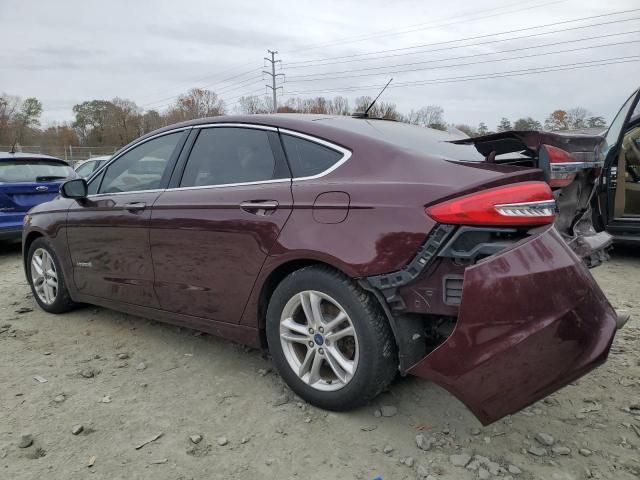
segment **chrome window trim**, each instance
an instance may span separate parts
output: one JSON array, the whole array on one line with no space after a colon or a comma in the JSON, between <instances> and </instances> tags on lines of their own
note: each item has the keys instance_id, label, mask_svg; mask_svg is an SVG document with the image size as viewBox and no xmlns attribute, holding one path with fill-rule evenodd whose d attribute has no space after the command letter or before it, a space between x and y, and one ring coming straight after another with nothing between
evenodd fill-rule
<instances>
[{"instance_id":1,"label":"chrome window trim","mask_svg":"<svg viewBox=\"0 0 640 480\"><path fill-rule=\"evenodd\" d=\"M229 187L248 186L266 184L271 184L280 183L291 182L292 178L282 178L280 179L274 179L261 181L234 183L214 185L207 185L184 187L178 187L168 188L164 191L173 191L194 190L205 189L220 188Z\"/></svg>"},{"instance_id":2,"label":"chrome window trim","mask_svg":"<svg viewBox=\"0 0 640 480\"><path fill-rule=\"evenodd\" d=\"M119 152L111 158L97 170L93 172L91 176L87 180L87 185L104 170L110 166L114 162L122 156L136 147L156 138L181 131L190 130L194 128L194 126L189 126L185 127L181 127L163 132L157 134L150 137L146 138L142 141L137 142L125 150ZM131 193L129 192L118 192L121 193ZM142 192L140 191L130 191L133 192Z\"/></svg>"},{"instance_id":3,"label":"chrome window trim","mask_svg":"<svg viewBox=\"0 0 640 480\"><path fill-rule=\"evenodd\" d=\"M281 134L285 134L301 138L308 141L321 145L341 153L343 156L340 160L327 169L315 175L302 177L293 177L292 182L317 179L325 176L332 172L348 161L352 154L350 150L335 144L310 135L291 130L279 128L278 130Z\"/></svg>"},{"instance_id":4,"label":"chrome window trim","mask_svg":"<svg viewBox=\"0 0 640 480\"><path fill-rule=\"evenodd\" d=\"M291 177L287 177L285 178L273 179L260 181L231 183L226 184L206 185L183 187L174 187L166 189L166 191L199 190L199 189L220 188L242 186L250 186L255 185L276 183L291 182ZM227 127L236 128L244 128L267 131L277 132L279 130L275 127L255 124L241 123L227 123L222 122L218 123L213 123L194 126L194 128L202 129L207 128Z\"/></svg>"},{"instance_id":5,"label":"chrome window trim","mask_svg":"<svg viewBox=\"0 0 640 480\"><path fill-rule=\"evenodd\" d=\"M260 130L272 131L277 132L278 128L264 125L244 123L227 123L221 122L219 123L214 123L198 125L193 126L193 128L206 128L225 127L246 128Z\"/></svg>"},{"instance_id":6,"label":"chrome window trim","mask_svg":"<svg viewBox=\"0 0 640 480\"><path fill-rule=\"evenodd\" d=\"M277 132L301 138L326 147L341 153L343 157L329 168L318 174L311 176L291 178L290 177L260 181L186 187L176 187L164 189L136 190L124 192L102 193L88 195L87 198L93 198L106 196L139 193L152 193L157 192L191 190L245 186L311 180L323 177L338 168L353 156L351 151L338 145L310 135L291 130L262 125L245 123L225 123L221 122L181 127L159 133L134 144L110 159L90 176L87 181L87 185L104 170L123 155L136 147L153 139L166 135L186 130L209 128L228 127L245 128Z\"/></svg>"},{"instance_id":7,"label":"chrome window trim","mask_svg":"<svg viewBox=\"0 0 640 480\"><path fill-rule=\"evenodd\" d=\"M138 190L122 192L102 193L87 195L86 199L87 198L93 198L100 197L117 195L134 194L146 193L163 192L166 190L164 189L151 189L149 190Z\"/></svg>"}]
</instances>

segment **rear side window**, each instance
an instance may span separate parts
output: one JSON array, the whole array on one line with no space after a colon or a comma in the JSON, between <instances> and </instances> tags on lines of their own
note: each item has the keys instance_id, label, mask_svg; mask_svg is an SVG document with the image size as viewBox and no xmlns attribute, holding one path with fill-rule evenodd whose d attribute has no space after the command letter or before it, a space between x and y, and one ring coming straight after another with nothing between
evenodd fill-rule
<instances>
[{"instance_id":1,"label":"rear side window","mask_svg":"<svg viewBox=\"0 0 640 480\"><path fill-rule=\"evenodd\" d=\"M72 176L73 170L70 166L62 163L48 160L30 159L14 160L0 161L0 182L34 182L58 180L65 179Z\"/></svg>"},{"instance_id":2,"label":"rear side window","mask_svg":"<svg viewBox=\"0 0 640 480\"><path fill-rule=\"evenodd\" d=\"M337 151L314 142L297 137L283 134L282 138L286 154L294 177L305 177L319 174L330 168L343 158L343 153Z\"/></svg>"},{"instance_id":3,"label":"rear side window","mask_svg":"<svg viewBox=\"0 0 640 480\"><path fill-rule=\"evenodd\" d=\"M184 187L235 184L271 180L275 178L276 163L269 139L269 132L256 129L227 127L206 128L200 132L191 151L180 185Z\"/></svg>"}]
</instances>

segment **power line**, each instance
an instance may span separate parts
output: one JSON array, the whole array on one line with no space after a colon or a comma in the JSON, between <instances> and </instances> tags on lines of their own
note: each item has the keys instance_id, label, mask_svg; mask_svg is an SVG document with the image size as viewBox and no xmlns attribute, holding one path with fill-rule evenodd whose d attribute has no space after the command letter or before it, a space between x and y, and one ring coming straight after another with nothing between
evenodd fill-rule
<instances>
[{"instance_id":1,"label":"power line","mask_svg":"<svg viewBox=\"0 0 640 480\"><path fill-rule=\"evenodd\" d=\"M414 62L365 68L358 68L358 72L366 71L379 70L388 68L428 64L445 61L480 57L533 49L586 41L638 33L640 33L640 29L631 31L602 35L589 37L585 37L578 39L555 42L537 45L490 52L467 55ZM327 72L326 74L320 73L316 73L304 75L300 75L288 77L292 82L296 79L305 78L322 75L349 73L353 72L353 69L348 70Z\"/></svg>"},{"instance_id":2,"label":"power line","mask_svg":"<svg viewBox=\"0 0 640 480\"><path fill-rule=\"evenodd\" d=\"M483 74L440 78L399 83L390 85L389 88L397 88L442 83L452 83L475 80L509 77L568 70L575 70L577 69L625 63L630 63L640 61L640 55L638 56L628 56L565 64L540 67ZM381 84L373 85L346 87L289 92L285 94L286 96L303 95L314 93L328 93L337 92L360 91L367 89L378 89L382 87Z\"/></svg>"},{"instance_id":3,"label":"power line","mask_svg":"<svg viewBox=\"0 0 640 480\"><path fill-rule=\"evenodd\" d=\"M413 52L386 55L377 57L329 62L323 64L311 65L303 65L291 67L287 66L290 69L294 69L316 67L328 65L345 64L359 62L383 60L389 58L404 57L414 55L418 55L437 52L470 47L475 47L498 43L537 37L558 33L564 33L571 31L600 26L614 24L618 24L640 19L640 17L634 17L634 18L618 20L583 26L580 26L526 35L512 37L504 39L498 39L469 44L450 46ZM568 44L570 41L566 41Z\"/></svg>"},{"instance_id":4,"label":"power line","mask_svg":"<svg viewBox=\"0 0 640 480\"><path fill-rule=\"evenodd\" d=\"M238 64L232 67L223 70L213 75L208 75L204 77L201 77L188 83L190 84L185 83L183 88L187 88L191 85L206 81L206 80L210 80L213 78L218 78L224 74L231 72L250 65L254 64L254 62L246 62L248 63ZM166 92L172 91L176 91L180 87L176 86L168 89L165 89L158 93L158 95L162 95ZM150 102L148 104L158 103L156 102Z\"/></svg>"},{"instance_id":5,"label":"power line","mask_svg":"<svg viewBox=\"0 0 640 480\"><path fill-rule=\"evenodd\" d=\"M257 71L259 71L255 68L244 72L240 74L235 75L213 83L203 85L199 88L205 88L214 86L229 82L229 81L238 78ZM141 105L142 108L159 103L169 100L175 99L183 95L181 94L171 96L152 102ZM160 106L155 108L161 108Z\"/></svg>"},{"instance_id":6,"label":"power line","mask_svg":"<svg viewBox=\"0 0 640 480\"><path fill-rule=\"evenodd\" d=\"M287 68L292 68L297 65L334 60L351 59L360 57L422 48L430 46L445 45L469 40L473 40L526 31L571 23L598 18L601 18L633 12L640 11L640 8L598 15L534 26L516 29L489 34L479 35L446 41L428 43L406 47L402 47L359 54L332 57L328 57L320 59L286 63ZM591 28L597 26L634 20L639 17L629 19L625 19L612 21L560 30L559 31L575 30L581 28ZM538 33L537 35L542 35L551 33L553 32ZM496 41L506 41L504 39ZM342 63L340 62L330 62L333 63ZM316 64L316 66L325 64ZM448 47L451 48L459 48L457 47Z\"/></svg>"},{"instance_id":7,"label":"power line","mask_svg":"<svg viewBox=\"0 0 640 480\"><path fill-rule=\"evenodd\" d=\"M501 16L551 5L565 2L568 0L557 0L529 6L529 2L518 2L501 7L495 7L470 14L462 15L462 17L472 17L467 19L461 19L459 15L450 21L430 22L400 27L401 31L397 31L400 29L389 29L358 36L344 38L334 42L329 42L299 49L292 52L295 53L333 46L359 42L372 39L393 36L402 35L428 29L464 23L470 21ZM505 9L524 4L528 6L510 11L505 11ZM501 11L491 15L478 15L485 12L491 12L497 10Z\"/></svg>"},{"instance_id":8,"label":"power line","mask_svg":"<svg viewBox=\"0 0 640 480\"><path fill-rule=\"evenodd\" d=\"M406 69L400 70L394 70L381 72L356 74L329 77L313 78L306 78L298 80L292 80L287 83L296 83L314 81L321 81L362 77L387 75L391 74L402 73L449 68L460 67L483 64L523 59L563 53L575 52L590 49L622 45L634 43L639 43L640 39L634 40L597 45L593 45L568 49L522 55L516 57L512 57L478 61L446 65L440 65L428 67ZM385 68L394 68L392 66Z\"/></svg>"}]
</instances>

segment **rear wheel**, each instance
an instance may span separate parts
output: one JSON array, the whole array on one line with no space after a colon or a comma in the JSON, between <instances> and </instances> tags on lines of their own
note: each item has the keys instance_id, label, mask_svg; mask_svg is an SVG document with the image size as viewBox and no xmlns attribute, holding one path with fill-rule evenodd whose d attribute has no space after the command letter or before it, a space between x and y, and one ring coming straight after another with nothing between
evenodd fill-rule
<instances>
[{"instance_id":1,"label":"rear wheel","mask_svg":"<svg viewBox=\"0 0 640 480\"><path fill-rule=\"evenodd\" d=\"M395 344L387 321L377 302L351 280L330 268L313 266L296 271L283 280L272 296L267 313L267 338L274 363L280 374L293 391L307 401L322 408L333 410L347 410L364 404L381 392L394 377L397 367L397 357Z\"/></svg>"},{"instance_id":2,"label":"rear wheel","mask_svg":"<svg viewBox=\"0 0 640 480\"><path fill-rule=\"evenodd\" d=\"M71 299L65 283L63 272L54 250L46 239L41 237L35 240L30 246L27 258L27 275L34 297L41 308L46 311L52 313L61 313L72 309L75 305Z\"/></svg>"}]
</instances>

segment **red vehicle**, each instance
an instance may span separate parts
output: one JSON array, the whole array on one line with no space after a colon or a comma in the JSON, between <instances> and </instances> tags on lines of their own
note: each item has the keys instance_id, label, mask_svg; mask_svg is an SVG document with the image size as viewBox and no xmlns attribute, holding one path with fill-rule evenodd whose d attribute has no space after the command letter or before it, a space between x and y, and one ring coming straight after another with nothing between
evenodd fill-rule
<instances>
[{"instance_id":1,"label":"red vehicle","mask_svg":"<svg viewBox=\"0 0 640 480\"><path fill-rule=\"evenodd\" d=\"M341 410L364 404L384 389L397 374L411 374L439 383L463 401L485 425L523 408L590 371L606 359L616 328L617 315L584 265L601 262L611 237L586 227L590 195L583 194L594 187L600 165L597 142L534 132L507 133L477 140L461 140L446 133L383 120L301 115L264 115L204 119L163 128L128 145L88 179L72 179L61 188L61 197L30 210L23 234L24 265L37 302L46 311L58 314L84 302L195 328L257 347L268 347L278 371L296 394L322 408Z\"/></svg>"}]
</instances>

